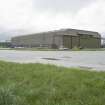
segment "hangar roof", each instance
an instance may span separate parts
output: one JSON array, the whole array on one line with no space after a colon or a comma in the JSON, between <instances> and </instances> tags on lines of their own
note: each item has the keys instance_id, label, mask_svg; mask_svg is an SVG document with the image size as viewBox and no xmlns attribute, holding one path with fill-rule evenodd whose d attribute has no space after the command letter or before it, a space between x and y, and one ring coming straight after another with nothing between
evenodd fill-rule
<instances>
[{"instance_id":1,"label":"hangar roof","mask_svg":"<svg viewBox=\"0 0 105 105\"><path fill-rule=\"evenodd\" d=\"M93 37L101 38L101 35L98 32L94 32L94 31L77 30L77 29L60 29L60 30L48 31L48 32L34 33L34 34L22 35L22 36L17 36L17 37L25 37L25 36L29 36L29 35L43 35L43 34L47 34L47 35L71 35L71 36L79 36L79 35L92 35ZM16 38L16 37L15 38Z\"/></svg>"},{"instance_id":2,"label":"hangar roof","mask_svg":"<svg viewBox=\"0 0 105 105\"><path fill-rule=\"evenodd\" d=\"M101 36L98 32L90 31L81 30L73 29L63 29L55 31L56 34L61 35L70 35L74 36L83 35L93 35L93 37L101 38ZM53 30L52 32L54 32Z\"/></svg>"}]
</instances>

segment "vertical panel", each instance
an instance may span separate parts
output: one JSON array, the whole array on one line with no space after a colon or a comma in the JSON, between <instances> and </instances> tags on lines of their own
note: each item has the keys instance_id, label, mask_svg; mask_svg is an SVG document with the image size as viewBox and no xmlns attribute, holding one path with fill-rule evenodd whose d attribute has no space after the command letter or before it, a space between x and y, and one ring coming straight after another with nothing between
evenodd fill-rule
<instances>
[{"instance_id":1,"label":"vertical panel","mask_svg":"<svg viewBox=\"0 0 105 105\"><path fill-rule=\"evenodd\" d=\"M100 46L100 39L98 38L86 35L87 36L81 37L80 38L80 46L84 48L99 48Z\"/></svg>"},{"instance_id":2,"label":"vertical panel","mask_svg":"<svg viewBox=\"0 0 105 105\"><path fill-rule=\"evenodd\" d=\"M63 38L63 43L64 47L68 48L72 48L72 40L71 36L67 35L64 35Z\"/></svg>"},{"instance_id":3,"label":"vertical panel","mask_svg":"<svg viewBox=\"0 0 105 105\"><path fill-rule=\"evenodd\" d=\"M72 48L77 47L79 47L79 37L77 36L72 36Z\"/></svg>"}]
</instances>

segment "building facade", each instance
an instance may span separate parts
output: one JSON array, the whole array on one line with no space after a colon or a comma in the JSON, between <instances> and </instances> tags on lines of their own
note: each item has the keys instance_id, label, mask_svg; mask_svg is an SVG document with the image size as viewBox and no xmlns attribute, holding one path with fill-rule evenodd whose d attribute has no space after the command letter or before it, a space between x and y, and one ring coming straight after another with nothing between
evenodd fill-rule
<instances>
[{"instance_id":1,"label":"building facade","mask_svg":"<svg viewBox=\"0 0 105 105\"><path fill-rule=\"evenodd\" d=\"M60 30L52 31L40 33L28 35L14 37L11 39L12 45L12 46L19 47L41 47L56 48L60 48L61 46L65 48L70 48L70 49L75 47L88 48L100 48L101 46L101 36L98 32L86 31L82 30L70 29L62 29Z\"/></svg>"}]
</instances>

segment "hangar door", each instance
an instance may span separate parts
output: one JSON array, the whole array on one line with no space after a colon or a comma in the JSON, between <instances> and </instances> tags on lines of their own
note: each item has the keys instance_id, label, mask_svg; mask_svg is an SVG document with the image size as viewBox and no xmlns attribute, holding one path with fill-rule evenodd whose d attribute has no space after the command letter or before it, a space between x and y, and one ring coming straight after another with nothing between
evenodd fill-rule
<instances>
[{"instance_id":1,"label":"hangar door","mask_svg":"<svg viewBox=\"0 0 105 105\"><path fill-rule=\"evenodd\" d=\"M72 36L72 48L81 46L78 44L80 44L79 40L80 42L79 37L75 36Z\"/></svg>"},{"instance_id":2,"label":"hangar door","mask_svg":"<svg viewBox=\"0 0 105 105\"><path fill-rule=\"evenodd\" d=\"M64 35L63 38L63 46L67 48L72 48L72 37L68 35Z\"/></svg>"},{"instance_id":3,"label":"hangar door","mask_svg":"<svg viewBox=\"0 0 105 105\"><path fill-rule=\"evenodd\" d=\"M70 49L75 47L79 47L79 42L80 44L79 39L79 37L75 36L64 35L63 38L63 43L64 47L69 48L70 48Z\"/></svg>"}]
</instances>

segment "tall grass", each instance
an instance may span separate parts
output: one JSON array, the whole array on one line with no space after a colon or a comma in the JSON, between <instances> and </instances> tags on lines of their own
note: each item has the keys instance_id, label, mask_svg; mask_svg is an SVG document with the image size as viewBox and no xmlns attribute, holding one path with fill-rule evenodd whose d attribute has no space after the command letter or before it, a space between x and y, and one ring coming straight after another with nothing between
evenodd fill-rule
<instances>
[{"instance_id":1,"label":"tall grass","mask_svg":"<svg viewBox=\"0 0 105 105\"><path fill-rule=\"evenodd\" d=\"M0 105L27 105L27 103L25 103L24 99L21 99L21 97L17 96L13 93L13 90L8 89L10 88L6 88L2 87L4 88L0 88Z\"/></svg>"},{"instance_id":2,"label":"tall grass","mask_svg":"<svg viewBox=\"0 0 105 105\"><path fill-rule=\"evenodd\" d=\"M57 67L52 65L34 64L21 64L4 62L0 62L0 105L104 105L105 103L105 72L93 72L84 70L64 68L62 67Z\"/></svg>"}]
</instances>

